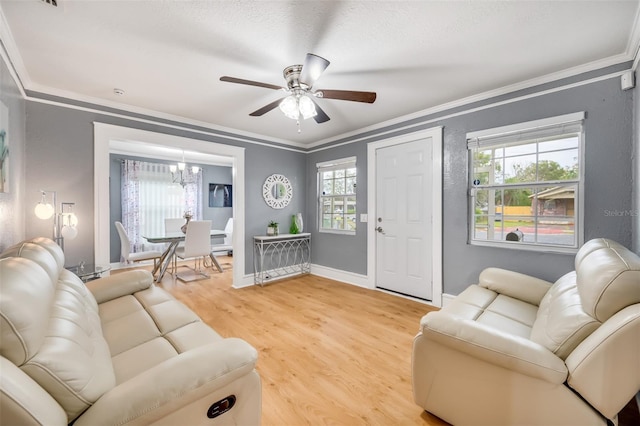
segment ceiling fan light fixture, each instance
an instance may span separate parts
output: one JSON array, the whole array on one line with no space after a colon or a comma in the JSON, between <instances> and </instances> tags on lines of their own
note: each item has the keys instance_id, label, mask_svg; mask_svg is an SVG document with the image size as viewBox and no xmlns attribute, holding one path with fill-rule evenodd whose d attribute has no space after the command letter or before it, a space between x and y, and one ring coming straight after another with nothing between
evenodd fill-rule
<instances>
[{"instance_id":1,"label":"ceiling fan light fixture","mask_svg":"<svg viewBox=\"0 0 640 426\"><path fill-rule=\"evenodd\" d=\"M297 120L299 118L300 112L298 106L298 101L296 95L290 95L282 100L279 105L280 110L283 112L286 117Z\"/></svg>"},{"instance_id":2,"label":"ceiling fan light fixture","mask_svg":"<svg viewBox=\"0 0 640 426\"><path fill-rule=\"evenodd\" d=\"M317 115L317 113L314 102L306 95L301 95L298 101L299 110L304 119L308 119Z\"/></svg>"}]
</instances>

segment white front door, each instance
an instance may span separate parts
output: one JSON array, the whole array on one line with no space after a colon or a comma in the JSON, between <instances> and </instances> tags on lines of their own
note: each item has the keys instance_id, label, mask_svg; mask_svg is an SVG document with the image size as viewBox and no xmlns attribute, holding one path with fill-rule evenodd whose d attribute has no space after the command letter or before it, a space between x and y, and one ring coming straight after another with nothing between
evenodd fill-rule
<instances>
[{"instance_id":1,"label":"white front door","mask_svg":"<svg viewBox=\"0 0 640 426\"><path fill-rule=\"evenodd\" d=\"M376 234L376 287L432 301L433 294L432 217L432 198L433 138L429 137L386 147L376 149L376 216L369 219L375 221Z\"/></svg>"}]
</instances>

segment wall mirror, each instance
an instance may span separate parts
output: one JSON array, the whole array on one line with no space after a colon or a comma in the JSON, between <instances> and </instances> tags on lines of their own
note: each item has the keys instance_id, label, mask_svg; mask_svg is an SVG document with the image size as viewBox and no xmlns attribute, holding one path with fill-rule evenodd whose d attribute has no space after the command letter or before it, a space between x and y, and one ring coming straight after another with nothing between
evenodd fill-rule
<instances>
[{"instance_id":1,"label":"wall mirror","mask_svg":"<svg viewBox=\"0 0 640 426\"><path fill-rule=\"evenodd\" d=\"M275 209L281 209L287 206L291 200L293 195L291 185L288 179L283 175L277 174L273 174L265 180L263 187L263 197L267 205Z\"/></svg>"}]
</instances>

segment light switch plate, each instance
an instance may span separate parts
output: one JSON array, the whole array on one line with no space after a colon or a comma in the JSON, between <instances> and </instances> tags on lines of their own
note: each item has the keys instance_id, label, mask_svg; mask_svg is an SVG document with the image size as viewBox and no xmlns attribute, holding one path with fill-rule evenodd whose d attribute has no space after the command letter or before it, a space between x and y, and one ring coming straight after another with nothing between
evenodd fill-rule
<instances>
[{"instance_id":1,"label":"light switch plate","mask_svg":"<svg viewBox=\"0 0 640 426\"><path fill-rule=\"evenodd\" d=\"M366 214L360 214L360 222L368 222L368 215Z\"/></svg>"}]
</instances>

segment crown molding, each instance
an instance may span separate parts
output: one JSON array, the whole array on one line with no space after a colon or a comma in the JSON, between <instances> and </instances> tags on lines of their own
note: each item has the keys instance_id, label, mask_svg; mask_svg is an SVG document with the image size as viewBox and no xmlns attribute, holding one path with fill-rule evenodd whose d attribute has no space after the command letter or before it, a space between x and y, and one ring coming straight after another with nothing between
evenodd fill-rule
<instances>
[{"instance_id":1,"label":"crown molding","mask_svg":"<svg viewBox=\"0 0 640 426\"><path fill-rule=\"evenodd\" d=\"M316 147L345 139L356 137L364 133L375 132L382 129L426 117L449 110L478 102L484 101L511 93L560 80L622 63L634 58L627 53L625 53L600 60L543 76L477 94L422 110L350 132L322 140L306 145L307 148L312 149Z\"/></svg>"}]
</instances>

